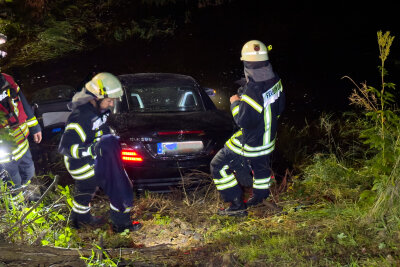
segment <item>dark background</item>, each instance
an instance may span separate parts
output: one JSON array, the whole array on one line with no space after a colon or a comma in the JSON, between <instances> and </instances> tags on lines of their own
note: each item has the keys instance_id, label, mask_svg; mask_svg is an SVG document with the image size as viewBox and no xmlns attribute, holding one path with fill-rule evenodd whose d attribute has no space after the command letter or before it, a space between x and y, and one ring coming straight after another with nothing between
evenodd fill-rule
<instances>
[{"instance_id":1,"label":"dark background","mask_svg":"<svg viewBox=\"0 0 400 267\"><path fill-rule=\"evenodd\" d=\"M339 112L349 109L347 98L354 87L348 79L340 79L347 74L357 83L366 82L379 88L377 67L380 63L376 35L378 30L391 31L392 35L397 36L399 32L397 24L398 11L390 0L368 3L359 3L348 1L263 1L251 0L247 1L233 0L229 4L201 9L192 14L191 22L179 26L174 36L154 39L150 41L132 40L114 45L103 45L92 51L73 54L60 59L34 64L27 67L8 70L17 80L29 98L32 93L41 88L58 84L69 84L77 87L89 72L107 71L117 74L140 72L173 72L191 75L204 86L216 89L218 93L214 100L223 110L228 108L229 96L235 93L238 86L233 83L242 76L242 64L240 60L240 52L243 44L249 40L256 39L273 46L270 56L273 67L281 77L287 96L287 106L284 116L294 123L317 118L321 112ZM386 80L396 83L399 77L399 43L396 36L386 68L390 74Z\"/></svg>"}]
</instances>

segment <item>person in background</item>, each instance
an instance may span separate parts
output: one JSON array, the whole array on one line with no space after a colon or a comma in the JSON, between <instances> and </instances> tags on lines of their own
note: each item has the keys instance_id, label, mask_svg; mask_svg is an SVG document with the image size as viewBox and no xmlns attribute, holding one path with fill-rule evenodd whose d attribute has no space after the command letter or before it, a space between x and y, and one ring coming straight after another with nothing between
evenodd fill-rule
<instances>
[{"instance_id":1,"label":"person in background","mask_svg":"<svg viewBox=\"0 0 400 267\"><path fill-rule=\"evenodd\" d=\"M35 174L35 167L29 147L28 134L32 135L34 143L40 143L42 139L42 134L41 129L30 105L18 85L10 75L4 73L0 73L0 112L4 114L5 120L0 122L0 128L8 128L15 144L7 144L5 140L1 140L0 164L0 168L4 169L8 172L11 185L12 188L16 189L28 185L31 179ZM0 44L4 44L7 40L6 35L0 34ZM31 200L37 200L39 196L32 193L27 197ZM0 50L1 56L4 57L8 54ZM24 194L29 193L25 189Z\"/></svg>"},{"instance_id":2,"label":"person in background","mask_svg":"<svg viewBox=\"0 0 400 267\"><path fill-rule=\"evenodd\" d=\"M274 149L275 145L278 118L284 109L285 99L281 80L273 70L268 55L268 48L261 42L257 40L251 40L244 45L241 52L241 59L244 65L244 71L246 82L242 89L241 95L235 94L230 99L232 115L236 123L240 128L226 143L224 147L215 156L211 162L210 167L214 182L224 201L232 203L228 208L219 210L218 214L233 216L247 216L246 208L262 203L270 194L271 177L270 156ZM245 204L243 193L240 185L242 180L245 184L252 180L252 194Z\"/></svg>"},{"instance_id":3,"label":"person in background","mask_svg":"<svg viewBox=\"0 0 400 267\"><path fill-rule=\"evenodd\" d=\"M99 226L104 223L104 219L92 216L90 212L90 202L99 186L110 197L110 214L113 230L120 233L126 229L135 231L143 227L139 222L131 221L130 212L133 205L133 187L124 169L120 158L121 148L117 137L112 135L107 120L115 101L123 96L123 90L120 82L116 76L105 71L96 75L83 87L81 91L75 94L68 106L72 111L67 120L65 130L61 138L58 150L63 155L66 168L75 181L74 197L71 218L73 227L79 228L85 225Z\"/></svg>"}]
</instances>

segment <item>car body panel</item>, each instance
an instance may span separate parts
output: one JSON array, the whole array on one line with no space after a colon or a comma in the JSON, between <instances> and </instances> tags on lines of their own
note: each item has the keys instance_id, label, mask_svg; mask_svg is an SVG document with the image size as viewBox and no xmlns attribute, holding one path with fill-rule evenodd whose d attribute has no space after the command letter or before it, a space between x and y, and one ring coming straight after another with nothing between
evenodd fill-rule
<instances>
[{"instance_id":1,"label":"car body panel","mask_svg":"<svg viewBox=\"0 0 400 267\"><path fill-rule=\"evenodd\" d=\"M125 92L124 96L117 102L108 121L115 134L120 136L120 142L124 151L137 151L142 161L124 161L124 166L135 187L140 190L149 190L163 192L169 191L171 187L175 187L189 182L188 173L195 171L209 172L209 164L212 158L233 132L234 124L232 117L229 113L217 109L207 93L192 77L186 75L163 73L141 73L137 74L127 74L118 76ZM52 145L51 151L56 151L60 137L64 129L66 117L70 112L67 107L67 103L71 101L73 89L60 86L56 86L39 91L34 102L35 113L43 128L44 136L44 143ZM66 94L60 94L60 90L65 90ZM54 99L50 97L56 95Z\"/></svg>"}]
</instances>

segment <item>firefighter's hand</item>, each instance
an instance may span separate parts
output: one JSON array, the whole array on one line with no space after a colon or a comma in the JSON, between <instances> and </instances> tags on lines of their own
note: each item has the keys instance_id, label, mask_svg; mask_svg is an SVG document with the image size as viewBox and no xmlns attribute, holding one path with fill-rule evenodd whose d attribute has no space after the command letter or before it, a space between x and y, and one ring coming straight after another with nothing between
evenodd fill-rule
<instances>
[{"instance_id":1,"label":"firefighter's hand","mask_svg":"<svg viewBox=\"0 0 400 267\"><path fill-rule=\"evenodd\" d=\"M42 133L40 130L40 132L33 134L33 139L35 143L40 143L42 139Z\"/></svg>"},{"instance_id":2,"label":"firefighter's hand","mask_svg":"<svg viewBox=\"0 0 400 267\"><path fill-rule=\"evenodd\" d=\"M240 99L239 95L236 94L230 97L230 102L231 104L237 101L240 101L241 97Z\"/></svg>"},{"instance_id":3,"label":"firefighter's hand","mask_svg":"<svg viewBox=\"0 0 400 267\"><path fill-rule=\"evenodd\" d=\"M102 156L101 149L99 145L99 142L97 142L93 143L90 147L90 149L91 155L94 157L92 158L96 158L98 156Z\"/></svg>"}]
</instances>

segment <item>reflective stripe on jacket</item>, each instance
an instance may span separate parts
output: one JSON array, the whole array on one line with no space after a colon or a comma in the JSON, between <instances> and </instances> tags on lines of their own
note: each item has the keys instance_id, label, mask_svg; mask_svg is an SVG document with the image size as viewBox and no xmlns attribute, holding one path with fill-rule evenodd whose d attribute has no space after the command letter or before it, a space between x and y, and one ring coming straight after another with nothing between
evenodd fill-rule
<instances>
[{"instance_id":1,"label":"reflective stripe on jacket","mask_svg":"<svg viewBox=\"0 0 400 267\"><path fill-rule=\"evenodd\" d=\"M4 112L7 117L13 111L18 118L18 122L14 116L12 116L6 121L0 124L0 128L10 128L10 135L13 137L15 144L8 149L12 151L7 150L0 155L0 163L6 163L11 161L20 159L26 152L29 148L29 143L27 139L29 133L34 134L41 131L41 129L31 107L19 87L11 76L6 74L0 73L7 83L7 84L0 93L2 95L0 103L0 112ZM10 122L13 125L9 125Z\"/></svg>"},{"instance_id":2,"label":"reflective stripe on jacket","mask_svg":"<svg viewBox=\"0 0 400 267\"><path fill-rule=\"evenodd\" d=\"M9 75L1 73L2 77L0 79L3 79L4 86L0 91L0 109L6 116L7 120L4 122L2 122L0 127L14 126L14 125L18 126L20 123L24 123L27 119L27 115L25 113L22 101L20 101L19 93L20 89L18 85L15 82L13 78Z\"/></svg>"},{"instance_id":3,"label":"reflective stripe on jacket","mask_svg":"<svg viewBox=\"0 0 400 267\"><path fill-rule=\"evenodd\" d=\"M241 129L232 136L225 144L229 149L240 155L248 157L256 157L270 154L274 149L277 124L277 120L284 107L285 101L281 80L277 77L263 82L248 82L245 87L241 100L231 104L231 110L234 120Z\"/></svg>"},{"instance_id":4,"label":"reflective stripe on jacket","mask_svg":"<svg viewBox=\"0 0 400 267\"><path fill-rule=\"evenodd\" d=\"M94 176L94 170L95 156L91 152L91 145L98 141L103 134L109 134L110 130L106 123L109 112L100 114L94 106L89 102L74 109L68 118L65 129L58 148L59 152L64 155L64 162L67 169L73 178L78 180L82 180L90 178Z\"/></svg>"}]
</instances>

